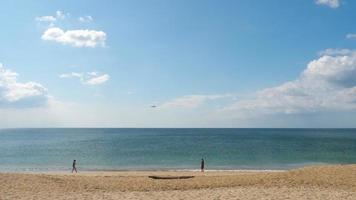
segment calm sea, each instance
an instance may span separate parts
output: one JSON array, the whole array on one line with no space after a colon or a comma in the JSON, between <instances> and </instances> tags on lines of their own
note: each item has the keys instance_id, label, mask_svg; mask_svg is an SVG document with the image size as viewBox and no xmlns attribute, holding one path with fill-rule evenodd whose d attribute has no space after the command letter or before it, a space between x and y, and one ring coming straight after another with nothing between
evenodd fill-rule
<instances>
[{"instance_id":1,"label":"calm sea","mask_svg":"<svg viewBox=\"0 0 356 200\"><path fill-rule=\"evenodd\" d=\"M206 159L206 169L286 169L309 165L321 164L356 163L356 129L106 129L102 128L94 129L56 129L0 129L0 171L57 171L70 170L73 159L77 159L77 166L79 170L154 170L177 169L195 169L199 168L201 158Z\"/></svg>"}]
</instances>

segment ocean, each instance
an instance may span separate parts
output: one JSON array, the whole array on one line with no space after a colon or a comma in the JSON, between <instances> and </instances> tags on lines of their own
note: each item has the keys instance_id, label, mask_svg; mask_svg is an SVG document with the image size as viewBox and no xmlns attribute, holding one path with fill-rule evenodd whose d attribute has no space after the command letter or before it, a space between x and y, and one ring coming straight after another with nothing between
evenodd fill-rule
<instances>
[{"instance_id":1,"label":"ocean","mask_svg":"<svg viewBox=\"0 0 356 200\"><path fill-rule=\"evenodd\" d=\"M189 129L163 129L87 128L54 128L52 129L0 129L0 171L4 172L11 171L70 171L73 159L77 159L77 170L190 170L199 169L201 157L205 159L206 170L231 170L240 169L263 170L288 169L311 165L328 164L343 164L356 163L356 129Z\"/></svg>"}]
</instances>

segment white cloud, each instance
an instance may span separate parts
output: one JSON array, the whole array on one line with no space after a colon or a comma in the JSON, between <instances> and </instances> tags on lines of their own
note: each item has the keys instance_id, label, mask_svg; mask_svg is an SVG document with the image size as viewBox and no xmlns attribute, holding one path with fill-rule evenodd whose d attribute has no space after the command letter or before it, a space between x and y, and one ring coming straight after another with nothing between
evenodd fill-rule
<instances>
[{"instance_id":1,"label":"white cloud","mask_svg":"<svg viewBox=\"0 0 356 200\"><path fill-rule=\"evenodd\" d=\"M92 22L93 21L93 17L89 15L87 16L82 16L78 18L79 21L85 23Z\"/></svg>"},{"instance_id":2,"label":"white cloud","mask_svg":"<svg viewBox=\"0 0 356 200\"><path fill-rule=\"evenodd\" d=\"M317 59L310 62L305 70L301 73L300 77L295 80L285 83L279 86L265 89L256 92L252 98L242 99L237 101L221 110L223 112L237 113L242 116L284 113L284 114L297 113L309 113L329 111L356 111L356 51L348 50L343 50L342 54L324 55Z\"/></svg>"},{"instance_id":3,"label":"white cloud","mask_svg":"<svg viewBox=\"0 0 356 200\"><path fill-rule=\"evenodd\" d=\"M222 94L224 95L188 95L174 99L163 104L158 107L163 108L195 108L200 106L206 102L210 100L214 100L231 97L234 95L226 94Z\"/></svg>"},{"instance_id":4,"label":"white cloud","mask_svg":"<svg viewBox=\"0 0 356 200\"><path fill-rule=\"evenodd\" d=\"M90 30L71 30L65 31L57 27L49 27L43 34L41 38L44 40L49 41L54 41L63 44L67 44L76 47L95 47L99 45L104 46L105 46L106 34L106 33L102 31Z\"/></svg>"},{"instance_id":5,"label":"white cloud","mask_svg":"<svg viewBox=\"0 0 356 200\"><path fill-rule=\"evenodd\" d=\"M103 74L105 75L101 75L93 76L85 81L84 84L91 85L97 85L102 84L109 80L110 76L107 74Z\"/></svg>"},{"instance_id":6,"label":"white cloud","mask_svg":"<svg viewBox=\"0 0 356 200\"><path fill-rule=\"evenodd\" d=\"M346 55L352 53L352 50L348 49L336 49L330 48L319 52L319 55L322 56L327 55L331 56L338 55Z\"/></svg>"},{"instance_id":7,"label":"white cloud","mask_svg":"<svg viewBox=\"0 0 356 200\"><path fill-rule=\"evenodd\" d=\"M36 17L35 20L41 22L47 22L52 23L58 21L56 20L61 20L65 19L66 15L70 15L69 14L65 14L61 11L56 11L56 14L54 16L48 15L50 16L44 16Z\"/></svg>"},{"instance_id":8,"label":"white cloud","mask_svg":"<svg viewBox=\"0 0 356 200\"><path fill-rule=\"evenodd\" d=\"M18 74L8 69L5 69L3 65L0 62L0 107L12 107L10 106L19 107L26 107L41 106L46 104L48 96L47 93L47 89L40 84L35 82L31 82L21 83L17 81Z\"/></svg>"},{"instance_id":9,"label":"white cloud","mask_svg":"<svg viewBox=\"0 0 356 200\"><path fill-rule=\"evenodd\" d=\"M74 72L70 72L72 73L62 74L58 77L63 78L72 78L73 77L80 78L81 81L83 78L83 74Z\"/></svg>"},{"instance_id":10,"label":"white cloud","mask_svg":"<svg viewBox=\"0 0 356 200\"><path fill-rule=\"evenodd\" d=\"M56 11L56 18L59 19L63 19L61 20L65 19L66 15L67 14L65 14L61 11ZM69 15L68 13L67 15Z\"/></svg>"},{"instance_id":11,"label":"white cloud","mask_svg":"<svg viewBox=\"0 0 356 200\"><path fill-rule=\"evenodd\" d=\"M95 72L80 73L72 72L64 74L59 75L60 78L78 78L81 82L82 84L87 85L99 85L104 83L110 79L110 77L108 74L104 74L100 75L99 73L94 71Z\"/></svg>"},{"instance_id":12,"label":"white cloud","mask_svg":"<svg viewBox=\"0 0 356 200\"><path fill-rule=\"evenodd\" d=\"M316 0L316 2L315 0L316 4L320 5L324 5L328 6L332 8L338 8L340 5L340 0Z\"/></svg>"},{"instance_id":13,"label":"white cloud","mask_svg":"<svg viewBox=\"0 0 356 200\"><path fill-rule=\"evenodd\" d=\"M356 34L354 33L350 33L346 35L346 38L349 39L356 39Z\"/></svg>"},{"instance_id":14,"label":"white cloud","mask_svg":"<svg viewBox=\"0 0 356 200\"><path fill-rule=\"evenodd\" d=\"M39 16L41 17L36 17L35 20L41 22L55 22L56 20L56 18L52 16Z\"/></svg>"},{"instance_id":15,"label":"white cloud","mask_svg":"<svg viewBox=\"0 0 356 200\"><path fill-rule=\"evenodd\" d=\"M55 22L60 20L64 20L70 14L60 11L56 11L55 16L44 16L36 17L35 20L41 22L45 22L50 23L48 28L44 32L41 36L42 40L48 41L52 41L60 43L66 45L70 45L76 47L93 47L100 46L104 47L106 39L106 33L102 31L90 30L87 29L69 30L66 31L60 28L55 26ZM81 22L89 22L93 21L93 17L89 15L85 16L77 18Z\"/></svg>"}]
</instances>

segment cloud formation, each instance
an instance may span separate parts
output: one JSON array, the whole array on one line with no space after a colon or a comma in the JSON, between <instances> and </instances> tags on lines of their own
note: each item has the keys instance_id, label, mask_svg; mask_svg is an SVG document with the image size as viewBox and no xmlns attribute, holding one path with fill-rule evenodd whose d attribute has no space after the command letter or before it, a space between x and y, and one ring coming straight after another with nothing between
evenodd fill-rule
<instances>
[{"instance_id":1,"label":"cloud formation","mask_svg":"<svg viewBox=\"0 0 356 200\"><path fill-rule=\"evenodd\" d=\"M77 78L80 80L82 84L87 85L98 85L102 84L106 82L110 79L110 76L108 74L104 74L100 75L99 73L95 72L80 73L74 72L69 72L71 73L67 73L59 75L60 78Z\"/></svg>"},{"instance_id":2,"label":"cloud formation","mask_svg":"<svg viewBox=\"0 0 356 200\"><path fill-rule=\"evenodd\" d=\"M222 109L223 112L238 113L244 115L277 114L280 113L286 114L297 113L310 113L328 111L352 111L356 110L356 51L344 49L345 50L327 50L328 54L321 55L321 57L310 62L307 67L296 80L290 81L275 87L265 89L255 92L251 98L241 99Z\"/></svg>"},{"instance_id":3,"label":"cloud formation","mask_svg":"<svg viewBox=\"0 0 356 200\"><path fill-rule=\"evenodd\" d=\"M36 17L35 20L41 22L55 22L57 19L55 17L51 16L39 16L41 17Z\"/></svg>"},{"instance_id":4,"label":"cloud formation","mask_svg":"<svg viewBox=\"0 0 356 200\"><path fill-rule=\"evenodd\" d=\"M106 37L106 33L102 31L90 30L71 30L65 31L57 27L49 27L43 34L41 38L44 40L57 42L66 45L70 45L76 47L88 47L105 46Z\"/></svg>"},{"instance_id":5,"label":"cloud formation","mask_svg":"<svg viewBox=\"0 0 356 200\"><path fill-rule=\"evenodd\" d=\"M0 107L29 107L42 106L46 104L48 99L47 89L39 83L34 82L30 82L22 83L17 81L18 74L6 68L0 63Z\"/></svg>"},{"instance_id":6,"label":"cloud formation","mask_svg":"<svg viewBox=\"0 0 356 200\"><path fill-rule=\"evenodd\" d=\"M61 11L56 11L56 17L57 19L61 19L61 20L65 19L66 15L70 15L69 14L65 14Z\"/></svg>"},{"instance_id":7,"label":"cloud formation","mask_svg":"<svg viewBox=\"0 0 356 200\"><path fill-rule=\"evenodd\" d=\"M55 26L56 22L60 20L64 20L70 14L60 11L56 11L56 14L54 15L36 17L35 20L41 22L45 22L49 23L49 27L42 33L41 39L47 41L52 41L66 45L77 47L95 47L100 46L104 47L106 39L106 33L102 31L84 29L72 30L68 30L66 31L60 28ZM82 16L77 19L81 22L89 22L93 21L93 17L89 15L85 16Z\"/></svg>"},{"instance_id":8,"label":"cloud formation","mask_svg":"<svg viewBox=\"0 0 356 200\"><path fill-rule=\"evenodd\" d=\"M93 17L89 15L87 16L82 16L78 18L79 21L85 23L92 22L93 21Z\"/></svg>"},{"instance_id":9,"label":"cloud formation","mask_svg":"<svg viewBox=\"0 0 356 200\"><path fill-rule=\"evenodd\" d=\"M326 49L322 51L319 52L319 55L322 56L327 55L331 56L340 55L347 55L352 53L353 51L354 50L346 49L335 49L329 48L327 49Z\"/></svg>"},{"instance_id":10,"label":"cloud formation","mask_svg":"<svg viewBox=\"0 0 356 200\"><path fill-rule=\"evenodd\" d=\"M350 33L346 35L346 38L349 39L356 39L356 34L354 33Z\"/></svg>"},{"instance_id":11,"label":"cloud formation","mask_svg":"<svg viewBox=\"0 0 356 200\"><path fill-rule=\"evenodd\" d=\"M54 16L48 15L50 16L44 16L36 17L35 20L41 22L45 22L52 23L58 20L62 20L65 19L66 15L67 14L65 14L61 11L56 11L56 14Z\"/></svg>"},{"instance_id":12,"label":"cloud formation","mask_svg":"<svg viewBox=\"0 0 356 200\"><path fill-rule=\"evenodd\" d=\"M158 107L163 108L194 108L198 107L202 105L208 101L231 97L234 95L228 94L222 94L220 95L188 95L174 99L163 104Z\"/></svg>"},{"instance_id":13,"label":"cloud formation","mask_svg":"<svg viewBox=\"0 0 356 200\"><path fill-rule=\"evenodd\" d=\"M57 42L66 45L70 45L76 47L88 47L105 46L106 34L106 33L102 31L90 30L71 30L65 31L57 27L51 27L44 32L41 38L44 40Z\"/></svg>"},{"instance_id":14,"label":"cloud formation","mask_svg":"<svg viewBox=\"0 0 356 200\"><path fill-rule=\"evenodd\" d=\"M321 5L330 6L328 7L334 8L338 8L340 5L340 0L316 0L316 2L315 0L316 4Z\"/></svg>"}]
</instances>

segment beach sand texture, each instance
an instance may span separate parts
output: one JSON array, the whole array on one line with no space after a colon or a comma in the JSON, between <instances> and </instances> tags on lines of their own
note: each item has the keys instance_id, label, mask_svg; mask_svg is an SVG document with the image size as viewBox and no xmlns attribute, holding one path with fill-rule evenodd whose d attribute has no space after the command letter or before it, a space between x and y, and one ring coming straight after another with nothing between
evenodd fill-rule
<instances>
[{"instance_id":1,"label":"beach sand texture","mask_svg":"<svg viewBox=\"0 0 356 200\"><path fill-rule=\"evenodd\" d=\"M0 173L0 200L25 199L145 199L356 199L356 165L334 165L332 166L321 166L309 167L282 172L246 172L242 171L234 172L174 172L162 171L150 172L130 171L126 172L122 171L118 172L86 172L74 174L60 172L36 173ZM192 179L174 180L156 180L148 178L149 175L164 176L196 176Z\"/></svg>"}]
</instances>

